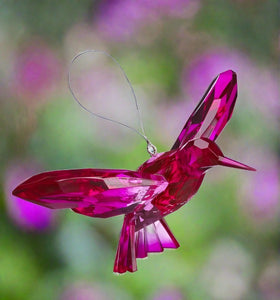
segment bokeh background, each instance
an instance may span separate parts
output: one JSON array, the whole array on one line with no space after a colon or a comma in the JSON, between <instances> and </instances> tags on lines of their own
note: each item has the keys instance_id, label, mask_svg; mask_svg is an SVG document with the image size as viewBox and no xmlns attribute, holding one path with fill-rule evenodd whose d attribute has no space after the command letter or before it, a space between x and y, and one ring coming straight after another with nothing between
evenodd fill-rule
<instances>
[{"instance_id":1,"label":"bokeh background","mask_svg":"<svg viewBox=\"0 0 280 300\"><path fill-rule=\"evenodd\" d=\"M44 0L2 1L0 3L0 156L0 298L10 300L56 299L63 300L122 299L227 299L280 299L280 264L279 129L280 98L279 89L279 2L275 0L153 0L65 1ZM197 195L184 207L166 218L181 246L177 251L172 250L138 261L138 272L119 276L113 274L112 268L123 217L107 219L93 219L75 214L71 210L53 211L20 200L11 195L12 189L23 180L36 173L48 170L74 168L125 168L134 170L148 158L145 141L132 131L91 116L80 108L70 95L67 85L67 74L70 62L74 55L86 49L106 50L119 61L133 84L140 105L147 134L160 152L170 149L186 120L212 80L220 72L233 68L238 74L239 96L232 119L217 141L226 155L255 167L258 171L254 173L220 167L210 171ZM103 56L91 54L75 62L72 69L73 87L81 101L90 109L138 128L137 117L128 86L117 66Z\"/></svg>"}]
</instances>

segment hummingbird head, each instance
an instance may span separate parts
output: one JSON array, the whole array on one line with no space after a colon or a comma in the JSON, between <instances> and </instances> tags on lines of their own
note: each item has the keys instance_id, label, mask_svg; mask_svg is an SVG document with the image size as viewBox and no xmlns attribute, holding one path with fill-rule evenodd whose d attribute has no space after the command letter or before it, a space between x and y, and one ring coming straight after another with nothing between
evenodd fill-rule
<instances>
[{"instance_id":1,"label":"hummingbird head","mask_svg":"<svg viewBox=\"0 0 280 300\"><path fill-rule=\"evenodd\" d=\"M183 151L187 154L188 160L188 165L193 168L204 171L214 166L219 166L217 165L223 166L241 169L255 171L255 169L236 161L226 157L224 155L216 143L210 139L201 137L197 139L192 140L185 144L181 149Z\"/></svg>"}]
</instances>

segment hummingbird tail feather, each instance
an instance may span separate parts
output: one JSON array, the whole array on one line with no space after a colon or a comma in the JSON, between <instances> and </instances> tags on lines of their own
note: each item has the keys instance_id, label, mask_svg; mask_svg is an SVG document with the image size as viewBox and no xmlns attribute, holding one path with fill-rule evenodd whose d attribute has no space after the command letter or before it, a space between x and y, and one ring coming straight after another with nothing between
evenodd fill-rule
<instances>
[{"instance_id":1,"label":"hummingbird tail feather","mask_svg":"<svg viewBox=\"0 0 280 300\"><path fill-rule=\"evenodd\" d=\"M148 253L155 252L163 252L165 248L178 248L179 244L178 242L172 233L164 219L163 218L153 223L143 227L143 228L136 232L136 258L144 258L148 256Z\"/></svg>"},{"instance_id":2,"label":"hummingbird tail feather","mask_svg":"<svg viewBox=\"0 0 280 300\"><path fill-rule=\"evenodd\" d=\"M125 273L126 271L133 272L137 271L136 259L135 250L135 219L133 213L125 215L124 220L117 251L114 266L114 273Z\"/></svg>"},{"instance_id":3,"label":"hummingbird tail feather","mask_svg":"<svg viewBox=\"0 0 280 300\"><path fill-rule=\"evenodd\" d=\"M119 273L125 273L126 271L133 272L137 270L136 258L144 258L148 256L148 253L155 252L163 252L165 248L172 248L174 249L179 247L179 244L169 228L166 222L163 218L143 227L135 233L135 226L136 222L133 214L129 214L125 216L120 239L117 251L116 256L114 267L114 272Z\"/></svg>"}]
</instances>

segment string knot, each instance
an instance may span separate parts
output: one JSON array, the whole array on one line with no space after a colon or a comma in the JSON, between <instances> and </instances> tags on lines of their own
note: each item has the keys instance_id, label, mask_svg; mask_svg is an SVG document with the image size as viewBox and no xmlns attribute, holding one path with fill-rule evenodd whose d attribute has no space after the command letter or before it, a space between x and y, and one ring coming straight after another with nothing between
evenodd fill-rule
<instances>
[{"instance_id":1,"label":"string knot","mask_svg":"<svg viewBox=\"0 0 280 300\"><path fill-rule=\"evenodd\" d=\"M156 155L157 153L157 149L148 139L147 141L147 151L150 155L152 157Z\"/></svg>"}]
</instances>

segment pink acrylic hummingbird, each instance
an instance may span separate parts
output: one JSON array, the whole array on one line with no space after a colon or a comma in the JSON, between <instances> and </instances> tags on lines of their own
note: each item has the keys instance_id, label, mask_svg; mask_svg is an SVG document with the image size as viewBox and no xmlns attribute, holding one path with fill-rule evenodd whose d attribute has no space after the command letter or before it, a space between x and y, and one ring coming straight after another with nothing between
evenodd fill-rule
<instances>
[{"instance_id":1,"label":"pink acrylic hummingbird","mask_svg":"<svg viewBox=\"0 0 280 300\"><path fill-rule=\"evenodd\" d=\"M224 156L222 152L215 142L216 139L231 117L237 96L237 84L236 75L233 71L229 70L220 74L212 83L188 120L171 150L163 153L158 153L142 164L136 171L104 169L87 169L65 170L47 172L36 175L23 182L13 191L14 195L31 202L54 209L70 208L77 213L96 218L107 218L123 214L124 220L114 265L114 273L132 272L137 271L136 258L145 258L151 252L161 252L166 248L178 248L179 244L169 228L164 218L168 214L172 213L188 202L198 190L207 170L215 166L224 166L254 171L255 169Z\"/></svg>"}]
</instances>

